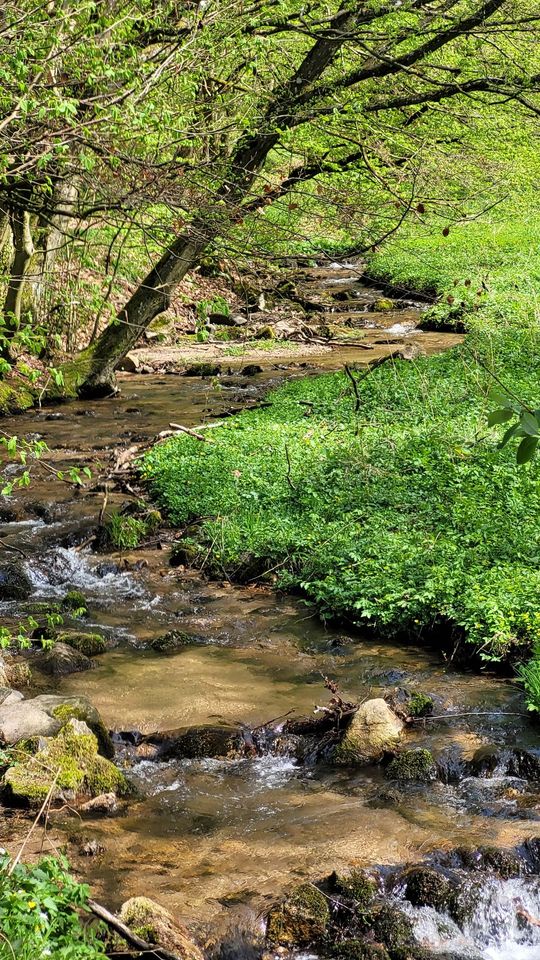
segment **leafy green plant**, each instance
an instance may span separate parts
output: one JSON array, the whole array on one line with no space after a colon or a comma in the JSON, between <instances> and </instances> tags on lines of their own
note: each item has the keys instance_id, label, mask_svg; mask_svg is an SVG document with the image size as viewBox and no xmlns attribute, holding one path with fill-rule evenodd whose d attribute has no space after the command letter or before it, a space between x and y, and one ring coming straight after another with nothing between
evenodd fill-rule
<instances>
[{"instance_id":1,"label":"leafy green plant","mask_svg":"<svg viewBox=\"0 0 540 960\"><path fill-rule=\"evenodd\" d=\"M79 883L70 875L67 861L63 858L46 857L34 866L13 862L7 854L2 854L0 860L0 960L34 960L49 957L53 960L97 960L106 956L103 944L98 938L99 928L82 923L81 916L88 912L88 886Z\"/></svg>"}]
</instances>

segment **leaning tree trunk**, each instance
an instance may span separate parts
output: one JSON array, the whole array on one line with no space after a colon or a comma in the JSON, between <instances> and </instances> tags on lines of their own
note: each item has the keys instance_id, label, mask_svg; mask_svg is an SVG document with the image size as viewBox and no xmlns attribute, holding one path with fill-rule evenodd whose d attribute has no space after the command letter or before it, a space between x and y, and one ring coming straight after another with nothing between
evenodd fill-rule
<instances>
[{"instance_id":1,"label":"leaning tree trunk","mask_svg":"<svg viewBox=\"0 0 540 960\"><path fill-rule=\"evenodd\" d=\"M189 228L170 245L159 262L145 278L112 324L105 329L92 348L79 357L80 372L75 378L79 385L79 396L105 396L114 388L114 370L128 351L137 341L154 318L168 307L174 288L197 263L210 242L227 230L235 218L239 205L248 194L257 174L262 168L270 151L277 145L283 130L294 123L295 115L294 100L322 75L347 39L349 29L361 12L355 16L342 8L316 41L294 74L276 94L262 118L259 130L241 139L229 162L227 178L217 192L213 209L202 213Z\"/></svg>"}]
</instances>

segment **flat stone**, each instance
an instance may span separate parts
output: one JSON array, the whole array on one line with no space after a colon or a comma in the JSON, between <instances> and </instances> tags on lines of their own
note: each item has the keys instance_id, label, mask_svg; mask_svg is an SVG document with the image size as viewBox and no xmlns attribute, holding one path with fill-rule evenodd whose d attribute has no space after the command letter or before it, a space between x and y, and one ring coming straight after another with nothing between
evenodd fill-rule
<instances>
[{"instance_id":1,"label":"flat stone","mask_svg":"<svg viewBox=\"0 0 540 960\"><path fill-rule=\"evenodd\" d=\"M90 814L109 815L115 813L118 809L118 799L114 793L101 794L85 803L80 807L81 812Z\"/></svg>"}]
</instances>

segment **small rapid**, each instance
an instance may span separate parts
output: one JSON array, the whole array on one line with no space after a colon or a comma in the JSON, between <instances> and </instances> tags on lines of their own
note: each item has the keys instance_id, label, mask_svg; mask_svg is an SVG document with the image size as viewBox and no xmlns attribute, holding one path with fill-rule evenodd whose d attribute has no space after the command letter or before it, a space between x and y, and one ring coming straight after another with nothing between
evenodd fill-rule
<instances>
[{"instance_id":1,"label":"small rapid","mask_svg":"<svg viewBox=\"0 0 540 960\"><path fill-rule=\"evenodd\" d=\"M471 914L461 928L448 914L437 912L433 907L413 907L406 900L400 905L413 922L416 937L420 943L436 953L453 953L457 956L474 960L537 960L540 956L540 879L536 877L505 879L489 878L479 886L472 881L470 894L472 907Z\"/></svg>"}]
</instances>

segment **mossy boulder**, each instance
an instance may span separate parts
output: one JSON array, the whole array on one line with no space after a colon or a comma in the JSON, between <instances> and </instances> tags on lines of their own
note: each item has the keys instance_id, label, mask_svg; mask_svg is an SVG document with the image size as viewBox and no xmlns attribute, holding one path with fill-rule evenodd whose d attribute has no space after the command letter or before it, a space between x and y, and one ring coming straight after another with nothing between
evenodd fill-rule
<instances>
[{"instance_id":1,"label":"mossy boulder","mask_svg":"<svg viewBox=\"0 0 540 960\"><path fill-rule=\"evenodd\" d=\"M203 955L201 951L191 938L186 928L181 924L163 907L147 897L140 896L131 898L122 905L119 916L120 920L125 924L137 935L150 944L162 947L178 956L182 960L203 960Z\"/></svg>"},{"instance_id":2,"label":"mossy boulder","mask_svg":"<svg viewBox=\"0 0 540 960\"><path fill-rule=\"evenodd\" d=\"M383 905L374 918L370 932L373 939L387 948L391 960L427 960L431 957L430 953L421 946L415 938L412 920L398 908L391 905Z\"/></svg>"},{"instance_id":3,"label":"mossy boulder","mask_svg":"<svg viewBox=\"0 0 540 960\"><path fill-rule=\"evenodd\" d=\"M17 562L10 562L0 565L0 601L25 600L31 595L32 589L32 584L22 564Z\"/></svg>"},{"instance_id":4,"label":"mossy boulder","mask_svg":"<svg viewBox=\"0 0 540 960\"><path fill-rule=\"evenodd\" d=\"M123 796L129 792L129 786L123 773L111 762L98 753L98 741L84 721L70 719L55 737L46 739L44 746L26 760L9 768L4 775L4 786L8 796L18 802L22 802L32 806L40 803L50 794L53 799L61 799L66 792L87 798L110 792Z\"/></svg>"},{"instance_id":5,"label":"mossy boulder","mask_svg":"<svg viewBox=\"0 0 540 960\"><path fill-rule=\"evenodd\" d=\"M372 763L380 761L387 752L392 752L397 747L404 724L396 715L382 698L369 700L362 704L354 715L341 741L337 746L334 752L334 762L341 764Z\"/></svg>"},{"instance_id":6,"label":"mossy boulder","mask_svg":"<svg viewBox=\"0 0 540 960\"><path fill-rule=\"evenodd\" d=\"M179 630L172 630L154 639L150 643L150 648L156 652L164 654L174 653L188 646L192 646L200 641L199 637L189 634Z\"/></svg>"},{"instance_id":7,"label":"mossy boulder","mask_svg":"<svg viewBox=\"0 0 540 960\"><path fill-rule=\"evenodd\" d=\"M266 324L257 330L255 334L255 339L260 340L276 340L276 331L275 327L270 324Z\"/></svg>"},{"instance_id":8,"label":"mossy boulder","mask_svg":"<svg viewBox=\"0 0 540 960\"><path fill-rule=\"evenodd\" d=\"M91 660L77 649L76 647L65 642L56 642L52 648L48 650L36 660L36 666L40 671L49 675L59 677L91 669L94 665Z\"/></svg>"},{"instance_id":9,"label":"mossy boulder","mask_svg":"<svg viewBox=\"0 0 540 960\"><path fill-rule=\"evenodd\" d=\"M407 704L407 709L410 717L419 718L429 716L433 713L434 705L433 699L427 695L420 692L412 692L409 697Z\"/></svg>"},{"instance_id":10,"label":"mossy boulder","mask_svg":"<svg viewBox=\"0 0 540 960\"><path fill-rule=\"evenodd\" d=\"M377 312L387 312L395 309L395 305L394 301L389 298L385 297L379 297L374 301L373 306L373 310Z\"/></svg>"},{"instance_id":11,"label":"mossy boulder","mask_svg":"<svg viewBox=\"0 0 540 960\"><path fill-rule=\"evenodd\" d=\"M435 869L423 866L411 868L401 875L400 880L405 886L405 896L409 902L418 907L430 906L440 912L452 913L452 907L455 896L455 888L445 876Z\"/></svg>"},{"instance_id":12,"label":"mossy boulder","mask_svg":"<svg viewBox=\"0 0 540 960\"><path fill-rule=\"evenodd\" d=\"M100 634L94 633L72 632L59 634L57 638L57 642L67 645L87 657L93 657L104 653L107 649L107 643L104 637Z\"/></svg>"},{"instance_id":13,"label":"mossy boulder","mask_svg":"<svg viewBox=\"0 0 540 960\"><path fill-rule=\"evenodd\" d=\"M195 566L197 562L204 554L201 550L201 547L192 541L186 539L178 541L172 546L169 564L174 567L181 566Z\"/></svg>"},{"instance_id":14,"label":"mossy boulder","mask_svg":"<svg viewBox=\"0 0 540 960\"><path fill-rule=\"evenodd\" d=\"M86 613L87 607L86 599L83 593L77 590L71 590L73 591L68 591L62 599L61 604L64 610L71 611L69 612L81 611L81 613Z\"/></svg>"},{"instance_id":15,"label":"mossy boulder","mask_svg":"<svg viewBox=\"0 0 540 960\"><path fill-rule=\"evenodd\" d=\"M371 876L362 870L353 870L351 873L343 875L333 874L330 878L330 882L331 888L336 890L340 894L345 896L353 900L358 910L362 913L371 908L377 893L378 886L376 880Z\"/></svg>"},{"instance_id":16,"label":"mossy boulder","mask_svg":"<svg viewBox=\"0 0 540 960\"><path fill-rule=\"evenodd\" d=\"M307 883L296 888L288 898L269 913L267 920L267 939L270 943L293 946L307 946L319 940L324 934L330 919L330 912L327 899L318 888Z\"/></svg>"},{"instance_id":17,"label":"mossy boulder","mask_svg":"<svg viewBox=\"0 0 540 960\"><path fill-rule=\"evenodd\" d=\"M56 735L65 724L71 719L83 720L98 739L99 748L102 755L110 759L114 756L114 747L110 736L97 709L84 697L64 697L59 695L47 694L12 704L0 706L0 739L5 743L12 745L32 737L50 737Z\"/></svg>"},{"instance_id":18,"label":"mossy boulder","mask_svg":"<svg viewBox=\"0 0 540 960\"><path fill-rule=\"evenodd\" d=\"M432 755L430 751L422 748L405 751L397 755L390 763L386 769L385 773L388 778L400 781L419 782L429 782L437 778L437 769Z\"/></svg>"}]
</instances>

